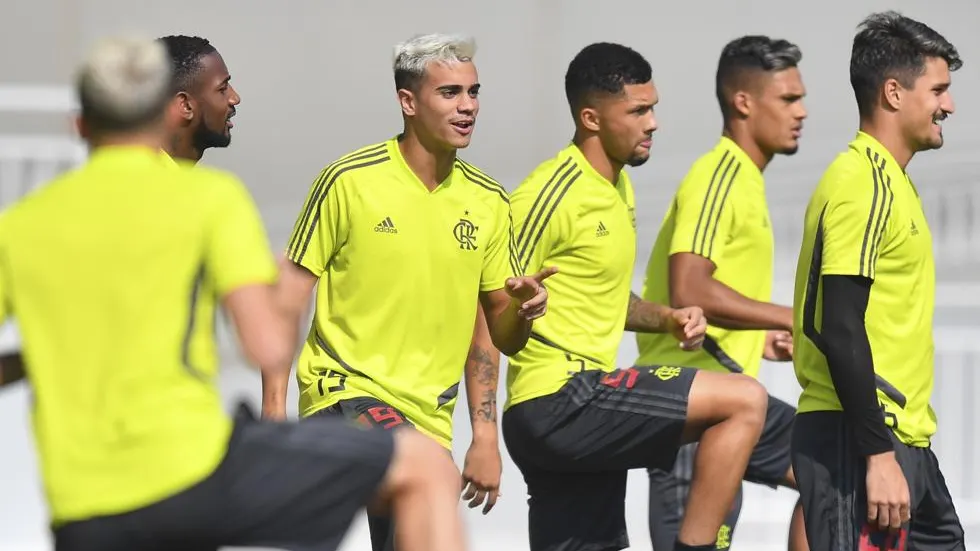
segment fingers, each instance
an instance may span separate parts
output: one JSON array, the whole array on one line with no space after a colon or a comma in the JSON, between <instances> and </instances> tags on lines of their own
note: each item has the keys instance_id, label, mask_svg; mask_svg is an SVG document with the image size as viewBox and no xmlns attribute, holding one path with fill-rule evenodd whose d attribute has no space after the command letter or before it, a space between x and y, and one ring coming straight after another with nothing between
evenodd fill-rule
<instances>
[{"instance_id":1,"label":"fingers","mask_svg":"<svg viewBox=\"0 0 980 551\"><path fill-rule=\"evenodd\" d=\"M878 526L879 514L878 506L877 502L869 500L867 506L867 519L869 523L874 526Z\"/></svg>"},{"instance_id":2,"label":"fingers","mask_svg":"<svg viewBox=\"0 0 980 551\"><path fill-rule=\"evenodd\" d=\"M500 494L498 490L491 490L488 494L486 503L482 511L482 514L486 515L492 510L495 505Z\"/></svg>"},{"instance_id":3,"label":"fingers","mask_svg":"<svg viewBox=\"0 0 980 551\"><path fill-rule=\"evenodd\" d=\"M558 268L553 266L544 268L537 273L530 277L539 283L555 274L558 273Z\"/></svg>"},{"instance_id":4,"label":"fingers","mask_svg":"<svg viewBox=\"0 0 980 551\"><path fill-rule=\"evenodd\" d=\"M523 319L532 320L542 317L546 312L548 295L546 290L543 286L539 286L535 295L529 300L523 303L518 313Z\"/></svg>"},{"instance_id":5,"label":"fingers","mask_svg":"<svg viewBox=\"0 0 980 551\"><path fill-rule=\"evenodd\" d=\"M486 515L492 510L501 494L497 488L482 488L471 480L466 480L462 498L463 502L467 502L467 508L474 509L483 504L482 514Z\"/></svg>"}]
</instances>

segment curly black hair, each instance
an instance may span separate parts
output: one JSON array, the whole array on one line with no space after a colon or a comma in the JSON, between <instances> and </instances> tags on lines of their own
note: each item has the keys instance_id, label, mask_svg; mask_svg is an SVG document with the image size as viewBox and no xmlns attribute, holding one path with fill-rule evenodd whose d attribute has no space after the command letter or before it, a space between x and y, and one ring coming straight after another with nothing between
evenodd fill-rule
<instances>
[{"instance_id":1,"label":"curly black hair","mask_svg":"<svg viewBox=\"0 0 980 551\"><path fill-rule=\"evenodd\" d=\"M203 67L201 61L203 57L216 52L216 48L206 39L198 36L170 35L158 38L165 45L170 56L173 68L173 83L174 93L193 89L197 75Z\"/></svg>"},{"instance_id":2,"label":"curly black hair","mask_svg":"<svg viewBox=\"0 0 980 551\"><path fill-rule=\"evenodd\" d=\"M569 105L574 112L594 99L596 95L617 95L622 93L626 85L643 84L652 81L652 68L643 56L631 48L615 43L601 42L588 45L578 53L569 64L565 77L565 92Z\"/></svg>"}]
</instances>

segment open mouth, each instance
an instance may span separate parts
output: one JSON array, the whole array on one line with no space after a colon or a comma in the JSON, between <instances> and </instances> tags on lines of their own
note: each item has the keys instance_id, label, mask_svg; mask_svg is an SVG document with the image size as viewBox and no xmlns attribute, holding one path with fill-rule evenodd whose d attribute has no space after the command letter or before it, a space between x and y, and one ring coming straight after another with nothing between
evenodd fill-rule
<instances>
[{"instance_id":1,"label":"open mouth","mask_svg":"<svg viewBox=\"0 0 980 551\"><path fill-rule=\"evenodd\" d=\"M474 125L474 121L468 120L464 120L462 121L455 121L451 123L453 127L462 132L469 132Z\"/></svg>"},{"instance_id":2,"label":"open mouth","mask_svg":"<svg viewBox=\"0 0 980 551\"><path fill-rule=\"evenodd\" d=\"M933 125L941 129L943 122L948 116L945 112L934 116L933 121Z\"/></svg>"}]
</instances>

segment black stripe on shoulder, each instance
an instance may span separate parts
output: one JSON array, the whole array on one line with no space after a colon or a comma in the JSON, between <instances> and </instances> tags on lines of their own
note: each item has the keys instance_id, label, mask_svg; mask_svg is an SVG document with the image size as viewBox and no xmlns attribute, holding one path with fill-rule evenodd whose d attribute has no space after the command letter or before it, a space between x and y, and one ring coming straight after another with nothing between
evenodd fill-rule
<instances>
[{"instance_id":1,"label":"black stripe on shoulder","mask_svg":"<svg viewBox=\"0 0 980 551\"><path fill-rule=\"evenodd\" d=\"M517 237L518 253L518 258L523 258L532 234L537 226L547 205L560 185L573 171L577 170L577 165L570 156L555 169L546 184L541 188L521 224L521 229Z\"/></svg>"},{"instance_id":2,"label":"black stripe on shoulder","mask_svg":"<svg viewBox=\"0 0 980 551\"><path fill-rule=\"evenodd\" d=\"M360 169L385 163L391 159L385 147L381 149L371 149L363 153L337 162L324 169L311 192L308 205L303 215L303 223L297 225L289 245L289 257L293 262L300 263L304 257L320 217L321 207L327 195L339 177L346 173Z\"/></svg>"},{"instance_id":3,"label":"black stripe on shoulder","mask_svg":"<svg viewBox=\"0 0 980 551\"><path fill-rule=\"evenodd\" d=\"M694 232L692 241L691 252L704 256L704 248L712 221L712 212L725 176L735 159L726 148L715 168L705 194L702 206ZM724 172L721 170L725 166Z\"/></svg>"},{"instance_id":4,"label":"black stripe on shoulder","mask_svg":"<svg viewBox=\"0 0 980 551\"><path fill-rule=\"evenodd\" d=\"M884 172L880 170L884 163L879 154L873 151L869 147L864 151L870 164L871 171L871 182L873 193L865 230L862 240L858 274L873 280L874 272L874 251L884 228L882 221L886 208L890 211L890 205L892 201L892 195L890 189L890 182L884 179Z\"/></svg>"},{"instance_id":5,"label":"black stripe on shoulder","mask_svg":"<svg viewBox=\"0 0 980 551\"><path fill-rule=\"evenodd\" d=\"M876 264L879 255L880 247L890 217L894 196L891 186L891 177L885 174L886 159L882 156L874 169L877 173L879 183L884 193L880 206L873 239L870 257L870 264L871 268L870 273L874 274L873 268Z\"/></svg>"},{"instance_id":6,"label":"black stripe on shoulder","mask_svg":"<svg viewBox=\"0 0 980 551\"><path fill-rule=\"evenodd\" d=\"M535 222L544 214L541 224L534 233L528 233L527 238L521 247L518 257L521 261L521 270L526 272L533 252L544 233L548 223L564 197L573 184L584 172L573 163L556 182L536 217Z\"/></svg>"},{"instance_id":7,"label":"black stripe on shoulder","mask_svg":"<svg viewBox=\"0 0 980 551\"><path fill-rule=\"evenodd\" d=\"M317 204L317 199L324 185L331 177L334 172L348 163L375 158L382 156L387 152L386 142L362 148L344 156L325 167L314 182L303 206L302 214L298 216L287 247L287 251L291 258L295 254L299 246L301 236L304 235L311 218L314 208Z\"/></svg>"},{"instance_id":8,"label":"black stripe on shoulder","mask_svg":"<svg viewBox=\"0 0 980 551\"><path fill-rule=\"evenodd\" d=\"M505 203L510 203L509 197L504 187L481 171L464 161L457 159L456 165L465 179L487 190L497 194Z\"/></svg>"},{"instance_id":9,"label":"black stripe on shoulder","mask_svg":"<svg viewBox=\"0 0 980 551\"><path fill-rule=\"evenodd\" d=\"M712 258L713 246L721 217L721 212L725 207L727 198L736 179L742 163L739 161L732 172L720 201L718 211L714 218L714 222L711 235L708 246L706 258Z\"/></svg>"}]
</instances>

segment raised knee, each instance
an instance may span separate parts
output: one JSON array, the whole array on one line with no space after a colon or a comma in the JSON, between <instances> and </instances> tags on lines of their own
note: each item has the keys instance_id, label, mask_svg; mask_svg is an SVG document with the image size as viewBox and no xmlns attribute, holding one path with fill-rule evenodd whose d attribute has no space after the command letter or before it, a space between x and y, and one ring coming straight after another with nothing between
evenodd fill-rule
<instances>
[{"instance_id":1,"label":"raised knee","mask_svg":"<svg viewBox=\"0 0 980 551\"><path fill-rule=\"evenodd\" d=\"M768 393L764 386L755 379L745 375L733 375L731 392L733 396L737 397L733 405L737 409L733 414L745 417L747 421L761 428L765 421L768 405Z\"/></svg>"}]
</instances>

